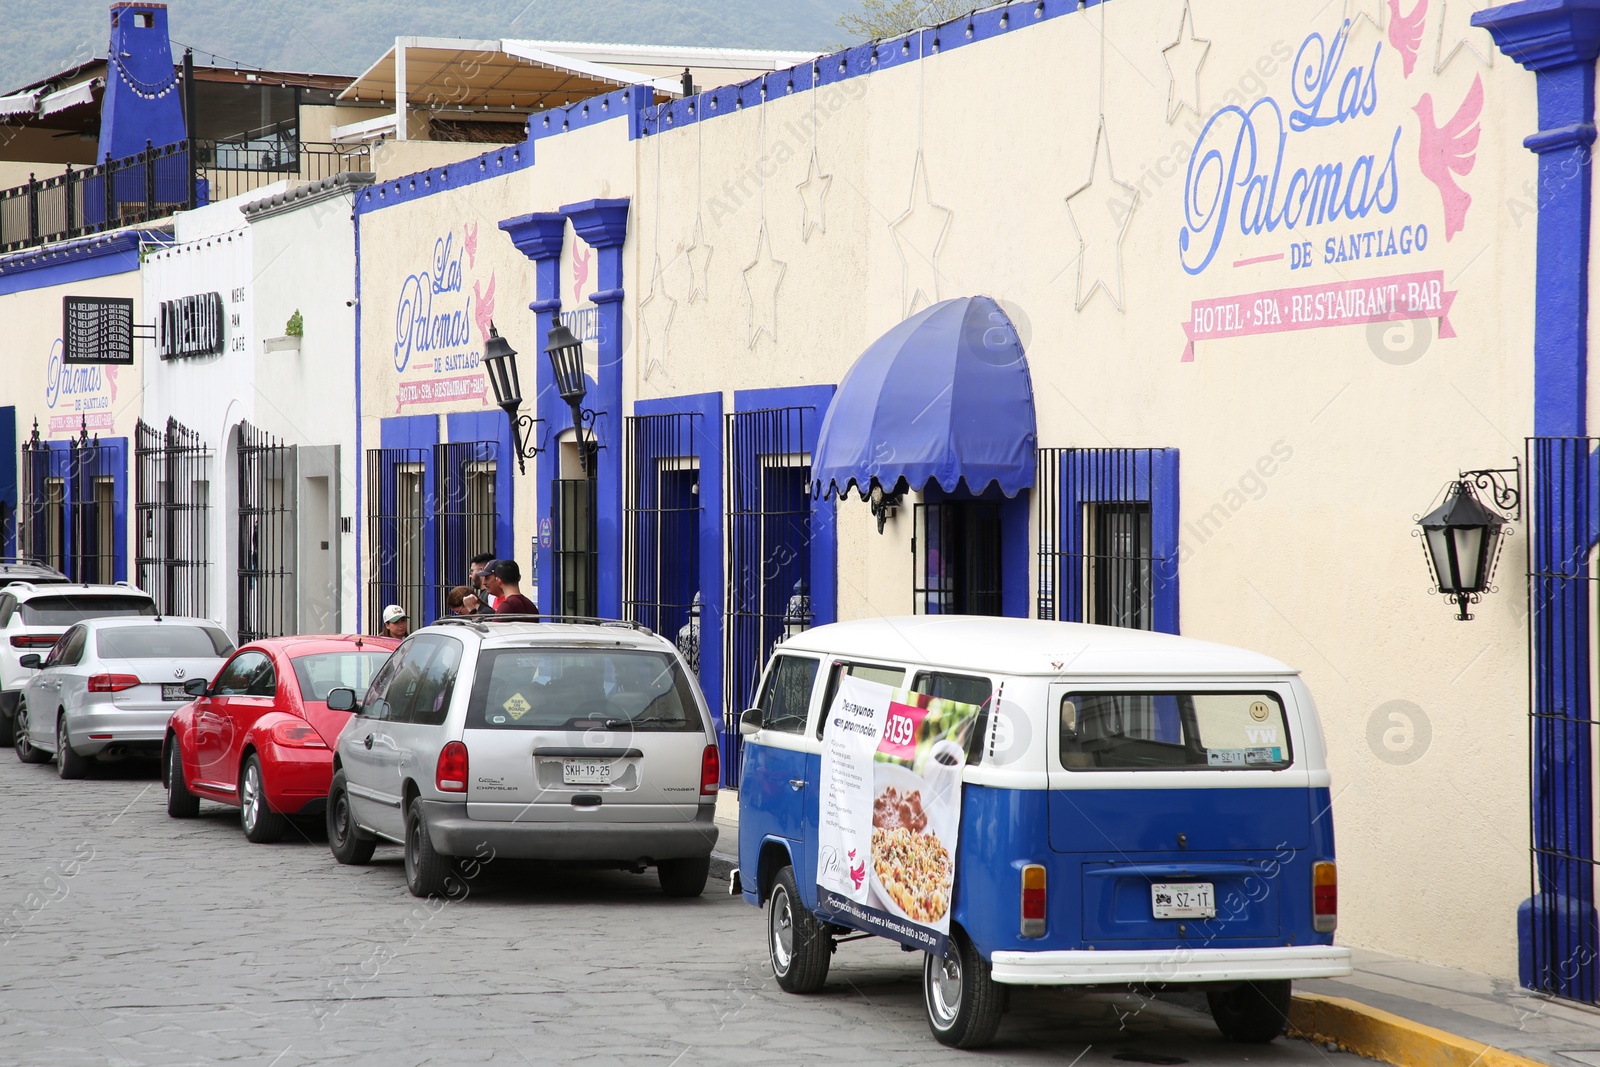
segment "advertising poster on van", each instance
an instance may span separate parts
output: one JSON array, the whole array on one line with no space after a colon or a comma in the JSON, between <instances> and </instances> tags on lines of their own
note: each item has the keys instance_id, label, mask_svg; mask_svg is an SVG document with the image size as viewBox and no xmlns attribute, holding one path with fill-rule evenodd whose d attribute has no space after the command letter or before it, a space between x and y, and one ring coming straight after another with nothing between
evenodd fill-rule
<instances>
[{"instance_id":1,"label":"advertising poster on van","mask_svg":"<svg viewBox=\"0 0 1600 1067\"><path fill-rule=\"evenodd\" d=\"M969 739L982 710L979 706L919 694L845 676L827 713L823 742L817 870L819 909L834 921L940 955L946 951L961 811L961 782Z\"/></svg>"}]
</instances>

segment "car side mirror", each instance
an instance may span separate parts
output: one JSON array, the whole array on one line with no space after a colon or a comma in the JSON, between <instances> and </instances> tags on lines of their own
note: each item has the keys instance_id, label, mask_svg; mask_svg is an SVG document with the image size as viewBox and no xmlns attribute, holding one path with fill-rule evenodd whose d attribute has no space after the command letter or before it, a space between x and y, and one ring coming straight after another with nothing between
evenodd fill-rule
<instances>
[{"instance_id":1,"label":"car side mirror","mask_svg":"<svg viewBox=\"0 0 1600 1067\"><path fill-rule=\"evenodd\" d=\"M751 736L760 731L762 716L761 709L757 708L746 709L739 717L738 724L740 736Z\"/></svg>"},{"instance_id":2,"label":"car side mirror","mask_svg":"<svg viewBox=\"0 0 1600 1067\"><path fill-rule=\"evenodd\" d=\"M358 701L354 690L347 687L339 687L331 690L328 694L326 702L330 711L356 711L358 707Z\"/></svg>"},{"instance_id":3,"label":"car side mirror","mask_svg":"<svg viewBox=\"0 0 1600 1067\"><path fill-rule=\"evenodd\" d=\"M21 656L19 660L20 667L31 669L38 669L42 667L43 661L40 655L36 653L29 653Z\"/></svg>"},{"instance_id":4,"label":"car side mirror","mask_svg":"<svg viewBox=\"0 0 1600 1067\"><path fill-rule=\"evenodd\" d=\"M204 677L188 679L183 685L183 690L186 695L193 697L202 697L206 695L209 686L207 681Z\"/></svg>"}]
</instances>

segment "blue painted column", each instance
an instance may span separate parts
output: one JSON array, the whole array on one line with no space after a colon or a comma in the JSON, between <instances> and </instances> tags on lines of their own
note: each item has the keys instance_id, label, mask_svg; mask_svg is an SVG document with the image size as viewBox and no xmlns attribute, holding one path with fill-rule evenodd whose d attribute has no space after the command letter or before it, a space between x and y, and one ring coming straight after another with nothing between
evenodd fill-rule
<instances>
[{"instance_id":1,"label":"blue painted column","mask_svg":"<svg viewBox=\"0 0 1600 1067\"><path fill-rule=\"evenodd\" d=\"M629 199L594 199L561 207L562 212L572 221L575 233L598 252L598 289L590 298L598 307L598 364L595 395L586 398L585 405L600 413L594 424L599 445L597 499L598 553L598 614L604 618L622 617L622 543L623 353L622 336L624 285L622 253L627 231Z\"/></svg>"},{"instance_id":2,"label":"blue painted column","mask_svg":"<svg viewBox=\"0 0 1600 1067\"><path fill-rule=\"evenodd\" d=\"M515 246L536 265L536 299L528 305L535 314L534 335L512 344L521 351L518 360L520 377L534 366L534 417L546 420L544 427L550 441L571 419L556 390L552 368L544 351L545 341L560 311L560 264L566 229L566 217L558 212L525 214L499 222L500 228L507 233ZM544 535L548 528L551 484L558 474L557 453L553 446L533 459L534 488L532 510L535 517L534 559L538 578L537 605L541 613L549 616L554 610L553 562L550 542ZM509 327L504 332L510 339Z\"/></svg>"},{"instance_id":3,"label":"blue painted column","mask_svg":"<svg viewBox=\"0 0 1600 1067\"><path fill-rule=\"evenodd\" d=\"M1523 985L1582 1000L1595 1000L1600 993L1596 966L1600 951L1590 859L1594 854L1589 681L1593 654L1589 623L1587 554L1596 534L1591 512L1586 410L1587 372L1587 304L1596 55L1600 53L1600 0L1523 0L1476 13L1472 23L1488 30L1504 53L1536 75L1540 129L1523 140L1539 157L1539 178L1534 356L1534 434L1528 480L1534 577L1530 589L1534 649L1532 805L1536 879L1535 896L1519 909L1519 973Z\"/></svg>"}]
</instances>

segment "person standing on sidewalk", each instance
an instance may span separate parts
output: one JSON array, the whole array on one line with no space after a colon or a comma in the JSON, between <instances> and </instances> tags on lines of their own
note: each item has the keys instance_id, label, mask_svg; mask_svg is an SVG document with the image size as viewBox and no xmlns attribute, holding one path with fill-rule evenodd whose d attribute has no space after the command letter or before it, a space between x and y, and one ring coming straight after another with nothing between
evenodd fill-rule
<instances>
[{"instance_id":1,"label":"person standing on sidewalk","mask_svg":"<svg viewBox=\"0 0 1600 1067\"><path fill-rule=\"evenodd\" d=\"M481 604L493 609L495 604L483 584L483 573L486 567L496 559L492 553L479 553L471 558L469 568L469 583Z\"/></svg>"},{"instance_id":2,"label":"person standing on sidewalk","mask_svg":"<svg viewBox=\"0 0 1600 1067\"><path fill-rule=\"evenodd\" d=\"M537 607L520 590L520 569L516 561L500 559L489 562L482 572L484 586L492 597L495 614L503 616L524 616L537 619L539 615Z\"/></svg>"}]
</instances>

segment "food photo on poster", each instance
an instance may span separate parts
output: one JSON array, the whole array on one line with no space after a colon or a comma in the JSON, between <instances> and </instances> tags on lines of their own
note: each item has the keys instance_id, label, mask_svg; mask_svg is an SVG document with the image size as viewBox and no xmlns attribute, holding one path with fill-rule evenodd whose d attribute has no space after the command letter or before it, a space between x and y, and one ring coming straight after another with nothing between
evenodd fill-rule
<instances>
[{"instance_id":1,"label":"food photo on poster","mask_svg":"<svg viewBox=\"0 0 1600 1067\"><path fill-rule=\"evenodd\" d=\"M929 696L849 676L842 677L823 730L823 788L819 797L818 888L820 910L840 924L879 934L938 955L946 952L961 813L961 777L983 710L980 706Z\"/></svg>"}]
</instances>

